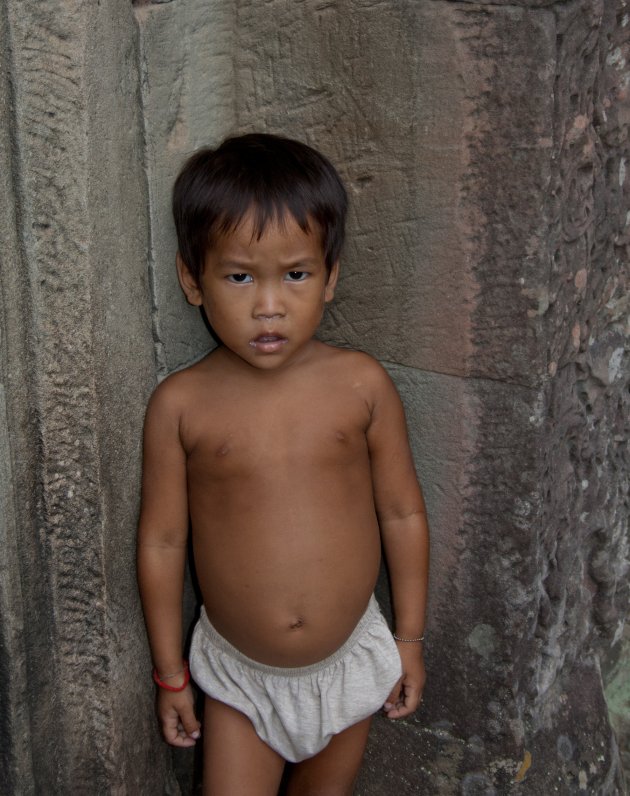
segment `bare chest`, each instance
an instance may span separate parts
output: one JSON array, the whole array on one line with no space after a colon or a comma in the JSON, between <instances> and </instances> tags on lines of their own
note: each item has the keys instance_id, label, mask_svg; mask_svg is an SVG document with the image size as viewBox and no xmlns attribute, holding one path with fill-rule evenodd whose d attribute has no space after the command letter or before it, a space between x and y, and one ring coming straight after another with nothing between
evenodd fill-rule
<instances>
[{"instance_id":1,"label":"bare chest","mask_svg":"<svg viewBox=\"0 0 630 796\"><path fill-rule=\"evenodd\" d=\"M208 411L200 414L191 428L188 456L188 475L220 480L233 478L272 477L279 473L312 471L322 468L348 467L354 462L367 456L366 430L369 422L369 412L362 402L350 395L344 404L338 401L309 401L241 402L217 412Z\"/></svg>"}]
</instances>

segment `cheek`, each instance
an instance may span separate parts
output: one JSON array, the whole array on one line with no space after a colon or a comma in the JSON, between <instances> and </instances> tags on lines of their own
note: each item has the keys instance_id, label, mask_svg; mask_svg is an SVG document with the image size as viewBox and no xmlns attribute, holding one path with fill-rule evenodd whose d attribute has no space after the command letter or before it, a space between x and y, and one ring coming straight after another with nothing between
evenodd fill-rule
<instances>
[{"instance_id":1,"label":"cheek","mask_svg":"<svg viewBox=\"0 0 630 796\"><path fill-rule=\"evenodd\" d=\"M206 311L209 321L214 324L229 328L234 325L235 321L232 315L219 308L210 308Z\"/></svg>"},{"instance_id":2,"label":"cheek","mask_svg":"<svg viewBox=\"0 0 630 796\"><path fill-rule=\"evenodd\" d=\"M204 306L208 320L218 334L220 329L224 334L239 333L249 324L251 312L245 297L236 296L232 295L226 296L216 295L208 297Z\"/></svg>"},{"instance_id":3,"label":"cheek","mask_svg":"<svg viewBox=\"0 0 630 796\"><path fill-rule=\"evenodd\" d=\"M238 310L238 296L234 296L224 295L223 291L218 290L206 295L205 307L207 314L217 318L228 319Z\"/></svg>"}]
</instances>

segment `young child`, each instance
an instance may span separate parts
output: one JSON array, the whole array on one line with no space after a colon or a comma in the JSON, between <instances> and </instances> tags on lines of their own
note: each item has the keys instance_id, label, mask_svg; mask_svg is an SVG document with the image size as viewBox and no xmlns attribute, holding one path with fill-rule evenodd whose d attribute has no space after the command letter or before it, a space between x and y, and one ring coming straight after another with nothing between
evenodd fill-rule
<instances>
[{"instance_id":1,"label":"young child","mask_svg":"<svg viewBox=\"0 0 630 796\"><path fill-rule=\"evenodd\" d=\"M425 679L422 649L428 566L428 534L424 501L417 482L399 396L384 369L368 355L323 344L314 338L326 303L334 298L348 200L337 172L323 156L304 144L271 135L256 134L227 139L219 148L199 151L186 163L175 184L173 205L179 248L176 268L188 303L201 307L221 344L201 361L167 378L154 392L146 414L142 505L138 545L139 582L158 687L158 714L165 739L174 746L192 746L200 736L187 664L182 662L182 588L190 520L195 566L204 604L190 650L190 674L206 695L204 718L204 793L219 796L276 794L286 760L296 762L288 787L289 794L350 794L360 766L373 713L381 708L392 719L409 715L418 705ZM390 576L397 633L392 637L373 596L383 543Z\"/></svg>"}]
</instances>

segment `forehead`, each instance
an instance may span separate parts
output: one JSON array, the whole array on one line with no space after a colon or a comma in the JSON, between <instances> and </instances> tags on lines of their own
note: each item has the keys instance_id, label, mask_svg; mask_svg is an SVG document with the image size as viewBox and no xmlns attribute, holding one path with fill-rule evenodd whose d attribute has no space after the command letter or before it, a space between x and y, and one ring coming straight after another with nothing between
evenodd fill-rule
<instances>
[{"instance_id":1,"label":"forehead","mask_svg":"<svg viewBox=\"0 0 630 796\"><path fill-rule=\"evenodd\" d=\"M236 253L246 256L252 256L258 253L264 254L275 253L281 256L295 256L297 252L304 252L300 256L323 256L322 236L318 225L311 217L307 219L308 229L303 230L291 213L287 209L282 216L272 218L261 224L254 211L250 210L234 226L227 230L214 235L208 251L223 256L229 253Z\"/></svg>"}]
</instances>

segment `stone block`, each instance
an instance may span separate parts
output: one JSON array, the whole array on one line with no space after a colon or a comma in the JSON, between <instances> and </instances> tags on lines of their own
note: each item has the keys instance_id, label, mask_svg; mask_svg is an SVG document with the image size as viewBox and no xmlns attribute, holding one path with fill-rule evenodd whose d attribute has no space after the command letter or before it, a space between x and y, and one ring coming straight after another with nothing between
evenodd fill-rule
<instances>
[{"instance_id":1,"label":"stone block","mask_svg":"<svg viewBox=\"0 0 630 796\"><path fill-rule=\"evenodd\" d=\"M174 792L176 787L157 742L149 659L135 581L134 550L138 503L141 425L145 402L155 381L146 260L146 182L143 174L134 31L130 7L122 2L91 8L62 0L44 5L6 1L0 15L4 26L2 132L8 145L2 149L3 194L0 209L3 238L12 246L2 254L3 390L6 398L2 437L7 480L3 480L3 568L12 574L2 583L2 659L12 674L3 680L3 792L12 793Z\"/></svg>"},{"instance_id":2,"label":"stone block","mask_svg":"<svg viewBox=\"0 0 630 796\"><path fill-rule=\"evenodd\" d=\"M465 372L468 343L467 318L475 287L461 266L466 257L456 219L457 196L464 163L460 130L463 122L462 90L452 12L447 4L349 2L319 6L276 2L265 7L250 3L239 15L239 35L245 46L235 49L238 128L285 132L322 149L340 169L351 195L348 234L337 297L326 318L321 335L328 341L366 350L381 359L415 367L455 374Z\"/></svg>"},{"instance_id":3,"label":"stone block","mask_svg":"<svg viewBox=\"0 0 630 796\"><path fill-rule=\"evenodd\" d=\"M233 55L235 44L234 19L237 5L223 0L185 2L136 6L135 13L139 36L142 100L146 166L149 190L149 210L150 226L149 263L151 280L152 320L159 378L196 360L213 347L199 311L187 305L178 284L175 267L176 242L171 210L171 195L174 179L187 157L200 146L216 145L234 128Z\"/></svg>"},{"instance_id":4,"label":"stone block","mask_svg":"<svg viewBox=\"0 0 630 796\"><path fill-rule=\"evenodd\" d=\"M461 442L471 434L473 418L468 411L465 379L447 375L422 371L394 364L384 363L396 385L405 407L409 436L420 482L424 493L431 530L431 606L428 619L430 627L437 604L446 596L440 584L449 578L457 558L455 541L462 523L463 501L461 478L466 465L466 446Z\"/></svg>"},{"instance_id":5,"label":"stone block","mask_svg":"<svg viewBox=\"0 0 630 796\"><path fill-rule=\"evenodd\" d=\"M416 410L405 398L414 450L428 488L433 548L426 655L428 679L422 706L412 718L394 724L379 716L375 721L358 790L362 794L399 793L577 793L585 782L589 792L623 793L623 780L617 743L609 723L597 657L593 649L593 620L583 573L593 549L583 538L574 541L572 527L560 517L552 525L553 506L540 491L546 459L546 392L490 380L449 379L435 395L439 401L423 400ZM417 430L430 425L437 416L437 428L431 429L448 465L426 467L427 439L418 446ZM403 394L428 398L426 378L393 371ZM545 578L547 528L555 541L553 577ZM445 517L432 503L435 495L450 508ZM450 434L441 425L450 417ZM451 470L453 452L458 459Z\"/></svg>"}]
</instances>

